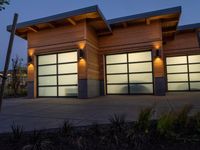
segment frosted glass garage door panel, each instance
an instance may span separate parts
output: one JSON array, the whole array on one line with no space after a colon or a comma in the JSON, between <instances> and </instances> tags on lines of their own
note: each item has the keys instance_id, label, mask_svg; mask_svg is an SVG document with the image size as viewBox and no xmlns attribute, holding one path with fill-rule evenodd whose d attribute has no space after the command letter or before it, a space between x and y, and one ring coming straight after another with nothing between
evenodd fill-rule
<instances>
[{"instance_id":1,"label":"frosted glass garage door panel","mask_svg":"<svg viewBox=\"0 0 200 150\"><path fill-rule=\"evenodd\" d=\"M128 83L128 75L127 74L125 75L107 75L107 83Z\"/></svg>"},{"instance_id":2,"label":"frosted glass garage door panel","mask_svg":"<svg viewBox=\"0 0 200 150\"><path fill-rule=\"evenodd\" d=\"M52 85L57 85L57 77L55 76L46 76L44 77L40 77L38 78L38 82L39 86Z\"/></svg>"},{"instance_id":3,"label":"frosted glass garage door panel","mask_svg":"<svg viewBox=\"0 0 200 150\"><path fill-rule=\"evenodd\" d=\"M144 93L149 94L153 93L153 84L130 84L130 93L133 94L139 94L143 93L146 94Z\"/></svg>"},{"instance_id":4,"label":"frosted glass garage door panel","mask_svg":"<svg viewBox=\"0 0 200 150\"><path fill-rule=\"evenodd\" d=\"M130 53L128 54L129 60L129 62L134 62L147 61L151 61L152 59L151 52L141 52L137 53Z\"/></svg>"},{"instance_id":5,"label":"frosted glass garage door panel","mask_svg":"<svg viewBox=\"0 0 200 150\"><path fill-rule=\"evenodd\" d=\"M61 75L57 77L59 78L58 79L59 85L68 85L77 84L78 82L78 80L77 75Z\"/></svg>"},{"instance_id":6,"label":"frosted glass garage door panel","mask_svg":"<svg viewBox=\"0 0 200 150\"><path fill-rule=\"evenodd\" d=\"M127 54L118 54L116 55L110 55L106 56L106 62L107 64L120 63L126 63L127 61Z\"/></svg>"},{"instance_id":7,"label":"frosted glass garage door panel","mask_svg":"<svg viewBox=\"0 0 200 150\"><path fill-rule=\"evenodd\" d=\"M187 63L187 56L180 56L178 57L169 57L166 59L167 63L167 65L176 64L180 64Z\"/></svg>"},{"instance_id":8,"label":"frosted glass garage door panel","mask_svg":"<svg viewBox=\"0 0 200 150\"><path fill-rule=\"evenodd\" d=\"M198 82L192 83L191 81L190 86L191 90L200 90L200 82Z\"/></svg>"},{"instance_id":9,"label":"frosted glass garage door panel","mask_svg":"<svg viewBox=\"0 0 200 150\"><path fill-rule=\"evenodd\" d=\"M180 81L188 81L188 74L168 74L167 78L168 76L168 80L169 82Z\"/></svg>"},{"instance_id":10,"label":"frosted glass garage door panel","mask_svg":"<svg viewBox=\"0 0 200 150\"><path fill-rule=\"evenodd\" d=\"M58 54L58 63L62 63L73 62L77 61L77 52L70 52L66 53L62 53Z\"/></svg>"},{"instance_id":11,"label":"frosted glass garage door panel","mask_svg":"<svg viewBox=\"0 0 200 150\"><path fill-rule=\"evenodd\" d=\"M189 71L192 72L200 72L200 64L190 64L189 67Z\"/></svg>"},{"instance_id":12,"label":"frosted glass garage door panel","mask_svg":"<svg viewBox=\"0 0 200 150\"><path fill-rule=\"evenodd\" d=\"M188 83L168 83L168 90L171 91L178 91L189 90L188 85Z\"/></svg>"},{"instance_id":13,"label":"frosted glass garage door panel","mask_svg":"<svg viewBox=\"0 0 200 150\"><path fill-rule=\"evenodd\" d=\"M39 96L57 96L57 87L40 87L38 88L39 90Z\"/></svg>"},{"instance_id":14,"label":"frosted glass garage door panel","mask_svg":"<svg viewBox=\"0 0 200 150\"><path fill-rule=\"evenodd\" d=\"M42 65L51 64L55 64L56 62L56 54L52 54L54 55L48 55L38 56L38 65Z\"/></svg>"},{"instance_id":15,"label":"frosted glass garage door panel","mask_svg":"<svg viewBox=\"0 0 200 150\"><path fill-rule=\"evenodd\" d=\"M78 91L78 87L76 86L61 86L63 87L59 87L59 96L77 96L78 94L77 95Z\"/></svg>"},{"instance_id":16,"label":"frosted glass garage door panel","mask_svg":"<svg viewBox=\"0 0 200 150\"><path fill-rule=\"evenodd\" d=\"M190 55L192 56L188 56L189 62L190 63L200 63L200 55Z\"/></svg>"},{"instance_id":17,"label":"frosted glass garage door panel","mask_svg":"<svg viewBox=\"0 0 200 150\"><path fill-rule=\"evenodd\" d=\"M107 65L107 74L114 73L127 73L127 64L122 64L118 65Z\"/></svg>"},{"instance_id":18,"label":"frosted glass garage door panel","mask_svg":"<svg viewBox=\"0 0 200 150\"><path fill-rule=\"evenodd\" d=\"M38 75L47 75L56 74L56 65L52 65L50 66L39 66L38 69Z\"/></svg>"},{"instance_id":19,"label":"frosted glass garage door panel","mask_svg":"<svg viewBox=\"0 0 200 150\"><path fill-rule=\"evenodd\" d=\"M144 73L142 74L131 74L129 75L129 79L130 83L141 83L152 82L153 80L152 73Z\"/></svg>"},{"instance_id":20,"label":"frosted glass garage door panel","mask_svg":"<svg viewBox=\"0 0 200 150\"><path fill-rule=\"evenodd\" d=\"M58 65L58 74L64 74L73 73L77 73L77 63L73 63L69 64L66 64Z\"/></svg>"},{"instance_id":21,"label":"frosted glass garage door panel","mask_svg":"<svg viewBox=\"0 0 200 150\"><path fill-rule=\"evenodd\" d=\"M188 72L187 65L175 65L173 66L167 66L167 72L170 73L179 73Z\"/></svg>"},{"instance_id":22,"label":"frosted glass garage door panel","mask_svg":"<svg viewBox=\"0 0 200 150\"><path fill-rule=\"evenodd\" d=\"M150 62L146 63L137 63L129 64L129 71L134 73L135 72L151 72L152 70L152 63Z\"/></svg>"},{"instance_id":23,"label":"frosted glass garage door panel","mask_svg":"<svg viewBox=\"0 0 200 150\"><path fill-rule=\"evenodd\" d=\"M107 85L107 93L110 94L128 94L128 85Z\"/></svg>"},{"instance_id":24,"label":"frosted glass garage door panel","mask_svg":"<svg viewBox=\"0 0 200 150\"><path fill-rule=\"evenodd\" d=\"M200 81L200 73L190 73L190 81Z\"/></svg>"}]
</instances>

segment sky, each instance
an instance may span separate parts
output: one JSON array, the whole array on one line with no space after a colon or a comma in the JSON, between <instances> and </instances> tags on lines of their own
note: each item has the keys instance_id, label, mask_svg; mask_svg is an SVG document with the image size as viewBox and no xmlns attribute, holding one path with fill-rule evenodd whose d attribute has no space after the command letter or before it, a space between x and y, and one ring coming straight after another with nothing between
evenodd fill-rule
<instances>
[{"instance_id":1,"label":"sky","mask_svg":"<svg viewBox=\"0 0 200 150\"><path fill-rule=\"evenodd\" d=\"M12 23L14 13L18 13L19 17L18 22L28 21L30 20L48 16L69 11L94 5L98 5L104 15L106 19L111 19L124 16L132 15L140 13L162 9L179 6L182 6L182 13L179 25L182 25L196 23L200 23L200 10L199 8L200 4L200 0L57 0L59 1L53 0L10 0L10 5L6 6L6 10L0 11L0 71L3 70L4 65L5 61L8 44L10 34L6 30L6 26ZM13 47L12 56L11 58L13 58L17 55L21 57L25 61L22 63L26 64L27 60L27 42L19 37L15 36L15 39Z\"/></svg>"}]
</instances>

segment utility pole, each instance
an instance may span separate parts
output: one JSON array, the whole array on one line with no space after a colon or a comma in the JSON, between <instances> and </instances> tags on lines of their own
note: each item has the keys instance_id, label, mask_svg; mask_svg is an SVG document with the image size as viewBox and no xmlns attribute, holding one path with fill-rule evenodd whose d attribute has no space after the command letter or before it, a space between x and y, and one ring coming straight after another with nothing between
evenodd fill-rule
<instances>
[{"instance_id":1,"label":"utility pole","mask_svg":"<svg viewBox=\"0 0 200 150\"><path fill-rule=\"evenodd\" d=\"M14 39L16 28L18 18L18 14L15 13L14 16L12 27L10 37L9 43L8 47L7 52L5 63L3 75L1 76L0 76L2 79L2 81L0 93L0 110L1 112L2 104L3 97L4 91L4 87L6 82L8 69L9 67L10 59L12 51L12 50Z\"/></svg>"}]
</instances>

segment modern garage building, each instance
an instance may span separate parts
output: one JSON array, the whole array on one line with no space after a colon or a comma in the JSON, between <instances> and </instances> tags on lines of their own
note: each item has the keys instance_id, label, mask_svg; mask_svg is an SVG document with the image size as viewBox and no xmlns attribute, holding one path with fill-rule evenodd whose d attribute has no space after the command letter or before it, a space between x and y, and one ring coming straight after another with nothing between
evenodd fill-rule
<instances>
[{"instance_id":1,"label":"modern garage building","mask_svg":"<svg viewBox=\"0 0 200 150\"><path fill-rule=\"evenodd\" d=\"M178 27L181 11L181 7L177 7L150 12L129 16L108 20L105 19L102 13L97 6L93 6L56 15L17 24L16 34L28 42L28 95L30 98L45 97L70 97L87 98L112 94L117 95L121 94L128 95L146 94L163 95L167 92L177 91L196 91L200 90L200 24L193 24ZM8 26L8 32L12 29Z\"/></svg>"}]
</instances>

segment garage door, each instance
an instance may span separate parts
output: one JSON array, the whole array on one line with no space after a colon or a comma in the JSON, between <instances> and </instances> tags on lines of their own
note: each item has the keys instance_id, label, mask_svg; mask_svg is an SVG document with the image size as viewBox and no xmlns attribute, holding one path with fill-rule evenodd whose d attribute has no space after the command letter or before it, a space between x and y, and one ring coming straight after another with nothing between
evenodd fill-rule
<instances>
[{"instance_id":1,"label":"garage door","mask_svg":"<svg viewBox=\"0 0 200 150\"><path fill-rule=\"evenodd\" d=\"M144 52L140 52L128 53L109 55L106 56L106 78L107 94L152 94L153 92L153 83L152 62L152 56L151 51L146 51Z\"/></svg>"},{"instance_id":2,"label":"garage door","mask_svg":"<svg viewBox=\"0 0 200 150\"><path fill-rule=\"evenodd\" d=\"M55 54L45 55L38 56L37 65L38 63L38 73L37 71L38 77L37 87L38 89L38 97L70 97L77 96L78 91L77 82L78 82L77 75L77 52L75 51L72 52L60 53Z\"/></svg>"},{"instance_id":3,"label":"garage door","mask_svg":"<svg viewBox=\"0 0 200 150\"><path fill-rule=\"evenodd\" d=\"M167 72L168 90L169 91L193 91L200 90L200 55L189 55L187 56L169 57L166 58Z\"/></svg>"}]
</instances>

